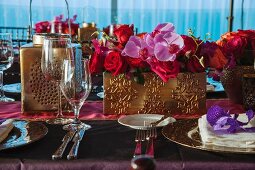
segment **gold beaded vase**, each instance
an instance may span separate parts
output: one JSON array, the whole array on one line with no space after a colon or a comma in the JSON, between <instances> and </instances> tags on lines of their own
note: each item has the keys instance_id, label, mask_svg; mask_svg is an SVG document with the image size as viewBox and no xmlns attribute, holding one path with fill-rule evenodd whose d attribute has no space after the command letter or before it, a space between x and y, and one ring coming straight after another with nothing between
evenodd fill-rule
<instances>
[{"instance_id":1,"label":"gold beaded vase","mask_svg":"<svg viewBox=\"0 0 255 170\"><path fill-rule=\"evenodd\" d=\"M33 43L27 44L21 47L20 51L21 85L21 111L24 113L39 113L43 111L53 111L57 109L58 98L56 85L50 81L46 81L43 74L41 70L42 44L45 36L56 37L69 37L69 35L57 34L50 34L37 34L33 36ZM80 57L81 59L82 55L81 48L79 44L73 44L73 48L74 54L76 58ZM63 50L61 49L56 49L55 52L61 59ZM69 109L67 102L62 102L62 109L65 110Z\"/></svg>"}]
</instances>

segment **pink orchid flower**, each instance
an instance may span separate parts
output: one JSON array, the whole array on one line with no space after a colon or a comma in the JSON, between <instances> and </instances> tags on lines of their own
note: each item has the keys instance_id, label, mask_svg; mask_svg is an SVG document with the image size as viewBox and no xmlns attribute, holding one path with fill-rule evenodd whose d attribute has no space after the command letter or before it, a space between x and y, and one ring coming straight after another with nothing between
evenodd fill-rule
<instances>
[{"instance_id":1,"label":"pink orchid flower","mask_svg":"<svg viewBox=\"0 0 255 170\"><path fill-rule=\"evenodd\" d=\"M174 61L176 58L176 54L182 49L184 45L184 41L182 37L180 35L173 32L169 32L165 34L157 34L153 40L155 45L154 50L155 57L160 61Z\"/></svg>"},{"instance_id":2,"label":"pink orchid flower","mask_svg":"<svg viewBox=\"0 0 255 170\"><path fill-rule=\"evenodd\" d=\"M158 24L154 30L151 35L153 36L151 37L155 37L156 35L162 33L160 34L164 34L170 32L174 32L175 28L173 24L171 23L161 23L163 24Z\"/></svg>"},{"instance_id":3,"label":"pink orchid flower","mask_svg":"<svg viewBox=\"0 0 255 170\"><path fill-rule=\"evenodd\" d=\"M161 24L158 24L152 33L150 33L146 34L144 38L148 46L151 46L149 47L154 48L155 44L154 41L154 37L159 34L165 34L169 32L174 32L175 27L174 26L172 23L165 23Z\"/></svg>"},{"instance_id":4,"label":"pink orchid flower","mask_svg":"<svg viewBox=\"0 0 255 170\"><path fill-rule=\"evenodd\" d=\"M125 46L124 50L122 51L122 55L124 56L128 56L134 58L140 58L145 61L150 60L150 59L153 54L153 49L148 46L143 39L140 38L135 36L131 36L129 40Z\"/></svg>"}]
</instances>

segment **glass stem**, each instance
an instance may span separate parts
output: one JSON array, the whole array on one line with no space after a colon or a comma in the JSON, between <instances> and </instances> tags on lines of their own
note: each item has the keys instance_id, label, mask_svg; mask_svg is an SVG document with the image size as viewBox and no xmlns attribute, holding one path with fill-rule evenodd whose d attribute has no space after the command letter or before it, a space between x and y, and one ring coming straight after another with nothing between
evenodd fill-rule
<instances>
[{"instance_id":1,"label":"glass stem","mask_svg":"<svg viewBox=\"0 0 255 170\"><path fill-rule=\"evenodd\" d=\"M61 90L59 82L57 83L58 91L58 110L57 117L63 117L62 110L62 99Z\"/></svg>"},{"instance_id":2,"label":"glass stem","mask_svg":"<svg viewBox=\"0 0 255 170\"><path fill-rule=\"evenodd\" d=\"M76 106L74 108L74 114L75 118L73 122L75 124L79 124L80 123L79 116L80 108Z\"/></svg>"},{"instance_id":3,"label":"glass stem","mask_svg":"<svg viewBox=\"0 0 255 170\"><path fill-rule=\"evenodd\" d=\"M0 98L1 98L5 97L3 87L3 71L0 71Z\"/></svg>"}]
</instances>

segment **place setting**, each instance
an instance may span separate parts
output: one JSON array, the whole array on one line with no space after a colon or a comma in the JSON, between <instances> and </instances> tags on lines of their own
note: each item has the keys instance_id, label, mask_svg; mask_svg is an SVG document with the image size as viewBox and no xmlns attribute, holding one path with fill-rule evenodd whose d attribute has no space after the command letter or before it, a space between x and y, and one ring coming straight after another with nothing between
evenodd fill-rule
<instances>
[{"instance_id":1,"label":"place setting","mask_svg":"<svg viewBox=\"0 0 255 170\"><path fill-rule=\"evenodd\" d=\"M242 1L241 5L233 0L226 2L218 0L208 0L207 4L199 0L190 2L173 0L173 2L152 0L148 3L144 1L130 1L110 0L103 3L96 1L77 2L68 0L48 3L31 0L27 3L15 0L2 0L0 6L4 9L0 24L0 161L2 169L93 169L97 170L106 169L116 170L125 169L135 170L196 169L255 169L255 31L249 15L255 7L250 0ZM27 11L28 15L17 18L17 11ZM226 4L230 10L226 12Z\"/></svg>"},{"instance_id":2,"label":"place setting","mask_svg":"<svg viewBox=\"0 0 255 170\"><path fill-rule=\"evenodd\" d=\"M246 113L238 114L231 114L223 108L219 106L215 105L208 109L207 114L197 119L183 120L179 120L175 123L167 126L163 128L162 133L169 140L179 144L183 146L196 149L209 151L216 152L228 153L249 154L254 154L255 152L254 141L253 137L254 125L254 114L252 110L248 110Z\"/></svg>"},{"instance_id":3,"label":"place setting","mask_svg":"<svg viewBox=\"0 0 255 170\"><path fill-rule=\"evenodd\" d=\"M136 134L134 140L136 144L135 149L133 155L134 158L141 155L147 155L153 158L154 158L154 144L157 138L158 129L163 127L169 124L172 124L177 120L173 118L172 117L163 115L155 114L135 114L133 115L129 115L121 117L118 119L118 123L122 125L133 129L136 130Z\"/></svg>"},{"instance_id":4,"label":"place setting","mask_svg":"<svg viewBox=\"0 0 255 170\"><path fill-rule=\"evenodd\" d=\"M7 120L0 120L2 121L0 125L0 137L1 135L0 142L0 150L12 149L13 148L20 147L24 145L27 145L34 142L39 140L44 137L48 133L48 129L43 123L35 122L31 122L23 120L5 119Z\"/></svg>"}]
</instances>

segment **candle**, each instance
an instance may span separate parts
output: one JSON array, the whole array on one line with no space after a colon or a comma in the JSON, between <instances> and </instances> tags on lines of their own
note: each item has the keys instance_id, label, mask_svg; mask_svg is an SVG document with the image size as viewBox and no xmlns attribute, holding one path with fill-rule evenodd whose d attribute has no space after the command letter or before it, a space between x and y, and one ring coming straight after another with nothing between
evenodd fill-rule
<instances>
[{"instance_id":1,"label":"candle","mask_svg":"<svg viewBox=\"0 0 255 170\"><path fill-rule=\"evenodd\" d=\"M53 20L51 24L51 33L55 33L55 21Z\"/></svg>"}]
</instances>

